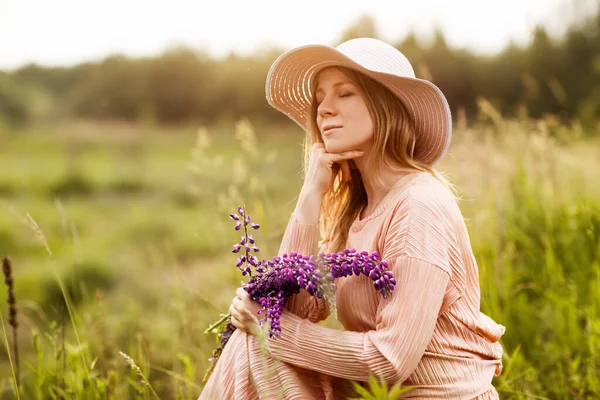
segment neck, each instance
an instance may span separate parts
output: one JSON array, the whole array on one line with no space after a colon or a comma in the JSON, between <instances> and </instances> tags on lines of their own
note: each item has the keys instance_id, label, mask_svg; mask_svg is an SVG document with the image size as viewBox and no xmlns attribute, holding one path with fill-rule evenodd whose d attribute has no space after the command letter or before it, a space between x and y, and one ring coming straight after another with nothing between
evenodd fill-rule
<instances>
[{"instance_id":1,"label":"neck","mask_svg":"<svg viewBox=\"0 0 600 400\"><path fill-rule=\"evenodd\" d=\"M364 209L364 216L366 216L376 208L379 203L389 192L395 185L396 182L410 170L406 168L391 169L384 164L378 173L379 180L375 175L375 171L369 170L367 164L371 155L370 153L366 153L364 157L352 160L360 172L367 196L368 202L367 206Z\"/></svg>"}]
</instances>

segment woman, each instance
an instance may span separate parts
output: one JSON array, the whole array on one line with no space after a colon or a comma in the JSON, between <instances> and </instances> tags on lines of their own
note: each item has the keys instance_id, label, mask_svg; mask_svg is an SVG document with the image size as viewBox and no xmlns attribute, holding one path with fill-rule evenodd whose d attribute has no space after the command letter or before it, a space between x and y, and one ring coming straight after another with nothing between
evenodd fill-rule
<instances>
[{"instance_id":1,"label":"woman","mask_svg":"<svg viewBox=\"0 0 600 400\"><path fill-rule=\"evenodd\" d=\"M354 395L350 381L367 381L370 373L413 388L405 397L429 399L498 399L498 395L490 381L501 373L503 349L498 341L506 329L480 312L480 293L478 272L465 224L449 185L434 168L446 152L451 138L451 118L446 98L432 83L415 78L411 65L399 51L379 40L363 38L351 40L335 48L320 45L300 47L283 54L272 66L267 79L268 102L302 126L313 144L303 187L284 234L279 254L295 251L304 254L341 251L346 248L380 252L398 282L390 298L383 299L366 276L355 276L337 280L336 305L343 332L315 324L328 316L328 305L303 291L289 300L281 319L281 338L267 340L270 354L264 355L254 336L259 330L255 312L260 308L240 287L229 309L236 328L200 398L212 399L233 398L339 399Z\"/></svg>"}]
</instances>

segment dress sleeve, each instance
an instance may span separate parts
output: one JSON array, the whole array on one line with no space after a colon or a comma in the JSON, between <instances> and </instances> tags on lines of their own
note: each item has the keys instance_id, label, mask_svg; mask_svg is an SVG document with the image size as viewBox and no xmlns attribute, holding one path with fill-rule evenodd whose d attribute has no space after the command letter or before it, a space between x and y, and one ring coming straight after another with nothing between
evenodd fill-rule
<instances>
[{"instance_id":1,"label":"dress sleeve","mask_svg":"<svg viewBox=\"0 0 600 400\"><path fill-rule=\"evenodd\" d=\"M318 252L319 232L318 224L306 224L299 221L293 213L292 213L285 231L279 251L277 255L281 256L285 253L289 254L294 251L304 255L313 255ZM310 295L306 290L301 290L299 293L289 298L285 308L292 313L302 318L314 322L318 322L327 318L329 311L324 301L315 297Z\"/></svg>"},{"instance_id":2,"label":"dress sleeve","mask_svg":"<svg viewBox=\"0 0 600 400\"><path fill-rule=\"evenodd\" d=\"M282 332L280 338L268 340L273 357L285 362L333 376L360 381L367 381L370 372L389 381L402 382L415 370L432 336L449 278L448 272L426 261L405 256L401 256L387 262L394 274L397 284L391 296L381 300L378 310L376 329L364 333L360 332L340 331L321 326L302 319L286 311L281 315L281 326Z\"/></svg>"}]
</instances>

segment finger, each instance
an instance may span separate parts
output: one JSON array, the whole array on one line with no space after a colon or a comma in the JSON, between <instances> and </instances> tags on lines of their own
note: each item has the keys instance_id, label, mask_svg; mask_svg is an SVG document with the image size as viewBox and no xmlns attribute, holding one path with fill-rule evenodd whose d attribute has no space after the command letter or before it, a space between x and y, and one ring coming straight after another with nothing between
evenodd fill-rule
<instances>
[{"instance_id":1,"label":"finger","mask_svg":"<svg viewBox=\"0 0 600 400\"><path fill-rule=\"evenodd\" d=\"M249 310L244 308L245 309L241 310L239 320L244 322L244 323L248 324L252 323L255 319L252 314Z\"/></svg>"},{"instance_id":2,"label":"finger","mask_svg":"<svg viewBox=\"0 0 600 400\"><path fill-rule=\"evenodd\" d=\"M318 156L320 154L326 153L325 143L315 143L313 146L311 156L314 157Z\"/></svg>"},{"instance_id":3,"label":"finger","mask_svg":"<svg viewBox=\"0 0 600 400\"><path fill-rule=\"evenodd\" d=\"M244 298L248 297L248 293L242 288L241 287L237 289L236 292L235 291L237 297L243 300Z\"/></svg>"},{"instance_id":4,"label":"finger","mask_svg":"<svg viewBox=\"0 0 600 400\"><path fill-rule=\"evenodd\" d=\"M348 152L336 153L325 153L321 156L321 160L330 163L337 162L354 158L360 157L364 155L364 151L346 151Z\"/></svg>"},{"instance_id":5,"label":"finger","mask_svg":"<svg viewBox=\"0 0 600 400\"><path fill-rule=\"evenodd\" d=\"M239 316L239 312L236 307L232 304L230 306L228 311L232 318L232 319L235 318L239 320L240 314Z\"/></svg>"},{"instance_id":6,"label":"finger","mask_svg":"<svg viewBox=\"0 0 600 400\"><path fill-rule=\"evenodd\" d=\"M252 317L247 309L243 308L241 308L233 307L230 311L230 315L234 318L243 323L246 324L250 323L252 321Z\"/></svg>"},{"instance_id":7,"label":"finger","mask_svg":"<svg viewBox=\"0 0 600 400\"><path fill-rule=\"evenodd\" d=\"M242 313L246 311L247 309L247 311L251 310L252 306L251 301L247 296L245 299L241 299L237 296L233 302L232 300L232 303L237 310Z\"/></svg>"},{"instance_id":8,"label":"finger","mask_svg":"<svg viewBox=\"0 0 600 400\"><path fill-rule=\"evenodd\" d=\"M245 305L243 301L236 297L235 302L233 302L231 306L230 312L233 316L234 314L238 320L243 321L247 320L252 317L252 313Z\"/></svg>"},{"instance_id":9,"label":"finger","mask_svg":"<svg viewBox=\"0 0 600 400\"><path fill-rule=\"evenodd\" d=\"M247 332L247 329L245 325L241 321L234 317L232 317L231 320L232 325L236 327L238 329L244 332Z\"/></svg>"},{"instance_id":10,"label":"finger","mask_svg":"<svg viewBox=\"0 0 600 400\"><path fill-rule=\"evenodd\" d=\"M347 182L351 180L352 179L351 174L350 167L348 161L345 160L341 162L340 163L342 171L342 177L344 182Z\"/></svg>"},{"instance_id":11,"label":"finger","mask_svg":"<svg viewBox=\"0 0 600 400\"><path fill-rule=\"evenodd\" d=\"M241 311L245 308L243 301L237 297L232 301L232 305L236 310Z\"/></svg>"}]
</instances>

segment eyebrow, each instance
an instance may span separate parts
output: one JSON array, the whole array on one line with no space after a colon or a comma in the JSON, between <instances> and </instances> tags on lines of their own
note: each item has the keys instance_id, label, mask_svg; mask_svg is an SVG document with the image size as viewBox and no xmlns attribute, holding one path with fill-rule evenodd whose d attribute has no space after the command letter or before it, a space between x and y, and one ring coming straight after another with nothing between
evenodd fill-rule
<instances>
[{"instance_id":1,"label":"eyebrow","mask_svg":"<svg viewBox=\"0 0 600 400\"><path fill-rule=\"evenodd\" d=\"M352 84L352 82L348 81L341 81L332 85L334 89L335 88L345 84ZM319 87L318 87L315 92L315 94L322 92L323 92L323 89Z\"/></svg>"}]
</instances>

